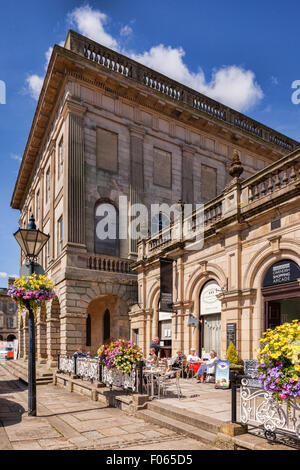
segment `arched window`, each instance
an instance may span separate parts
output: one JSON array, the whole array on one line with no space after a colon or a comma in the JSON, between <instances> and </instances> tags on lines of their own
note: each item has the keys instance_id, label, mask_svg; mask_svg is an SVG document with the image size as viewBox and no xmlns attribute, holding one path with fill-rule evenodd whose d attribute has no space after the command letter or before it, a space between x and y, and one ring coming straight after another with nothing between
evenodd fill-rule
<instances>
[{"instance_id":1,"label":"arched window","mask_svg":"<svg viewBox=\"0 0 300 470\"><path fill-rule=\"evenodd\" d=\"M108 309L104 312L103 325L103 336L104 344L109 338L110 340L110 313Z\"/></svg>"},{"instance_id":2,"label":"arched window","mask_svg":"<svg viewBox=\"0 0 300 470\"><path fill-rule=\"evenodd\" d=\"M95 253L100 254L115 256L119 256L120 251L119 248L119 217L118 212L116 208L111 202L107 201L100 201L95 208L95 244Z\"/></svg>"},{"instance_id":3,"label":"arched window","mask_svg":"<svg viewBox=\"0 0 300 470\"><path fill-rule=\"evenodd\" d=\"M91 346L91 318L89 314L87 315L86 324L86 346Z\"/></svg>"}]
</instances>

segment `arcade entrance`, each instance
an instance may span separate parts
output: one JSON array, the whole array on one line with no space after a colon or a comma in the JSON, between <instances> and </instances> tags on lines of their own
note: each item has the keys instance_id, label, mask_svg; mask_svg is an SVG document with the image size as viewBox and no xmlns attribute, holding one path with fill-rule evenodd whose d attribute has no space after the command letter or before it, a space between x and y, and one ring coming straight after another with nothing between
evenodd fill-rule
<instances>
[{"instance_id":1,"label":"arcade entrance","mask_svg":"<svg viewBox=\"0 0 300 470\"><path fill-rule=\"evenodd\" d=\"M300 319L300 284L298 280L300 277L300 270L298 265L294 262L290 260L283 260L273 265L268 271L264 279L262 293L264 300L264 329L273 328L285 322L290 322L295 319Z\"/></svg>"}]
</instances>

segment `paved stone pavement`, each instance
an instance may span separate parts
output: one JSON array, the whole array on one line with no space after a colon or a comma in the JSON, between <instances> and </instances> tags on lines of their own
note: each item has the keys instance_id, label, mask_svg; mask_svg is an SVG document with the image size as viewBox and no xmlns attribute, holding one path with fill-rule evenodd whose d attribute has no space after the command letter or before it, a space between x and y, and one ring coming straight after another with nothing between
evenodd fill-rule
<instances>
[{"instance_id":1,"label":"paved stone pavement","mask_svg":"<svg viewBox=\"0 0 300 470\"><path fill-rule=\"evenodd\" d=\"M87 397L66 391L51 384L37 387L37 417L26 417L27 405L27 387L17 380L0 365L0 449L30 450L79 449L151 449L158 450L162 449L175 450L203 450L212 448L197 441L164 428L147 423L140 419L127 415L119 409L107 407L97 402L93 402Z\"/></svg>"},{"instance_id":2,"label":"paved stone pavement","mask_svg":"<svg viewBox=\"0 0 300 470\"><path fill-rule=\"evenodd\" d=\"M188 379L180 379L180 387L184 398L180 400L177 400L175 383L168 388L169 394L174 396L162 399L164 404L170 404L181 409L185 409L201 415L212 417L220 421L229 422L231 421L231 389L224 390L215 388L215 384L211 383L197 383L197 379L192 378ZM237 417L239 417L239 407L237 407ZM239 391L237 393L239 397Z\"/></svg>"}]
</instances>

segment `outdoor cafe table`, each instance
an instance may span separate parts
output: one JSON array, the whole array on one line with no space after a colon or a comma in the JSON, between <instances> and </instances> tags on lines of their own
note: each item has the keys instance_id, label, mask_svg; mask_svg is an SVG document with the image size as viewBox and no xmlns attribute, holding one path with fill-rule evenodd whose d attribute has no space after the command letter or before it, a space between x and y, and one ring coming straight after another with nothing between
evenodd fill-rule
<instances>
[{"instance_id":1,"label":"outdoor cafe table","mask_svg":"<svg viewBox=\"0 0 300 470\"><path fill-rule=\"evenodd\" d=\"M199 368L203 363L204 362L196 362L196 361L188 365L189 369L194 371L195 373L196 374Z\"/></svg>"}]
</instances>

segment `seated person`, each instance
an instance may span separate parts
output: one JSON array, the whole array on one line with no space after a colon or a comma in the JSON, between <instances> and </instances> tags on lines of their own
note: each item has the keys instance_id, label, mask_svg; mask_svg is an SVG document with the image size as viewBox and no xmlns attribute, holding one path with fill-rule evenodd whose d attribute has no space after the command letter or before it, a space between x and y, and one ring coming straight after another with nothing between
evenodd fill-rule
<instances>
[{"instance_id":1,"label":"seated person","mask_svg":"<svg viewBox=\"0 0 300 470\"><path fill-rule=\"evenodd\" d=\"M147 359L146 360L146 366L150 366L154 367L158 365L158 358L155 353L155 349L153 348L151 348L149 352L149 355Z\"/></svg>"},{"instance_id":2,"label":"seated person","mask_svg":"<svg viewBox=\"0 0 300 470\"><path fill-rule=\"evenodd\" d=\"M195 348L191 348L190 350L190 354L187 357L188 364L195 362L199 362L200 360L199 356L196 355L196 350Z\"/></svg>"},{"instance_id":3,"label":"seated person","mask_svg":"<svg viewBox=\"0 0 300 470\"><path fill-rule=\"evenodd\" d=\"M81 348L79 346L75 352L74 351L73 357L87 357L87 355L83 353Z\"/></svg>"},{"instance_id":4,"label":"seated person","mask_svg":"<svg viewBox=\"0 0 300 470\"><path fill-rule=\"evenodd\" d=\"M180 350L176 352L176 354L175 358L172 358L168 366L167 373L171 378L176 376L176 372L171 369L173 368L177 368L181 369L182 367L182 363L185 359L186 361L186 357Z\"/></svg>"},{"instance_id":5,"label":"seated person","mask_svg":"<svg viewBox=\"0 0 300 470\"><path fill-rule=\"evenodd\" d=\"M215 374L216 364L218 360L216 351L212 350L211 352L210 350L210 359L206 361L206 363L200 366L195 376L200 380L197 382L204 382L204 378L205 379L207 374Z\"/></svg>"}]
</instances>

